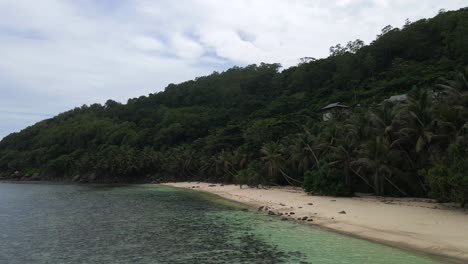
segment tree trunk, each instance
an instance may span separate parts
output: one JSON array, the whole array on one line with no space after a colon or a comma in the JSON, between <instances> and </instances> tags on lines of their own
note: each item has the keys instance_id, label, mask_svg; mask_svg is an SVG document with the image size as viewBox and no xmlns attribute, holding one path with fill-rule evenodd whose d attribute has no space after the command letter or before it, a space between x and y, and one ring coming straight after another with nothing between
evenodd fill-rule
<instances>
[{"instance_id":1,"label":"tree trunk","mask_svg":"<svg viewBox=\"0 0 468 264\"><path fill-rule=\"evenodd\" d=\"M374 174L374 186L375 194L377 195L381 195L381 186L379 174L377 169Z\"/></svg>"},{"instance_id":2,"label":"tree trunk","mask_svg":"<svg viewBox=\"0 0 468 264\"><path fill-rule=\"evenodd\" d=\"M350 189L352 186L352 176L349 169L349 165L348 162L345 162L344 167L345 181L346 187L347 185Z\"/></svg>"}]
</instances>

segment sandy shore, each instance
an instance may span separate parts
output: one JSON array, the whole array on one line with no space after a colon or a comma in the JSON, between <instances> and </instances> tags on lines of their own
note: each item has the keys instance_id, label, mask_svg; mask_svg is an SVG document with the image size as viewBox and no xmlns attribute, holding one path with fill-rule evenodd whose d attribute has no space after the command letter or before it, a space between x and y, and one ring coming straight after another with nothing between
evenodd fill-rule
<instances>
[{"instance_id":1,"label":"sandy shore","mask_svg":"<svg viewBox=\"0 0 468 264\"><path fill-rule=\"evenodd\" d=\"M468 212L454 209L444 205L435 203L429 200L417 199L384 198L368 197L341 198L306 195L301 189L293 188L280 188L258 189L244 187L240 190L239 186L189 182L182 183L166 183L170 186L204 191L218 195L225 198L257 207L265 206L275 213L291 219L296 219L306 217L314 219L306 222L347 234L402 248L416 250L436 255L452 258L462 263L468 263ZM293 216L290 212L294 212Z\"/></svg>"}]
</instances>

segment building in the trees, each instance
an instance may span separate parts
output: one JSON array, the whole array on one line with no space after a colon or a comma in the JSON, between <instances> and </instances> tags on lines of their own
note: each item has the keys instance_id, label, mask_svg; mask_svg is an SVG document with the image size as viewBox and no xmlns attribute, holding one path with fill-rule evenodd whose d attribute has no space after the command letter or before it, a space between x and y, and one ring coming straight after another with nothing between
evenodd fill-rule
<instances>
[{"instance_id":1,"label":"building in the trees","mask_svg":"<svg viewBox=\"0 0 468 264\"><path fill-rule=\"evenodd\" d=\"M323 117L323 121L327 121L331 119L338 113L349 108L349 106L344 105L339 102L335 102L335 103L330 104L322 108L321 107L321 111L323 112L322 119Z\"/></svg>"}]
</instances>

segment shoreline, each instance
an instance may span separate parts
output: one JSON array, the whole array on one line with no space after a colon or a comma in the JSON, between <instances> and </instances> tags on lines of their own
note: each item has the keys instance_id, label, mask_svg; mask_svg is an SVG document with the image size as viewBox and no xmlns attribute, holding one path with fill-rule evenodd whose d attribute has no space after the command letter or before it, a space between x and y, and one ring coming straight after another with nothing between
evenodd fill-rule
<instances>
[{"instance_id":1,"label":"shoreline","mask_svg":"<svg viewBox=\"0 0 468 264\"><path fill-rule=\"evenodd\" d=\"M343 234L371 241L406 250L419 252L456 263L468 263L468 211L454 208L449 205L436 203L429 199L409 198L400 198L365 196L349 198L306 195L300 188L286 187L274 187L267 189L260 189L245 187L241 189L235 185L227 185L196 182L181 182L177 183L166 183L162 185L205 192L217 195L223 198L244 204L256 208L264 207L260 211L303 223L310 224ZM307 217L307 220L298 220L303 217Z\"/></svg>"}]
</instances>

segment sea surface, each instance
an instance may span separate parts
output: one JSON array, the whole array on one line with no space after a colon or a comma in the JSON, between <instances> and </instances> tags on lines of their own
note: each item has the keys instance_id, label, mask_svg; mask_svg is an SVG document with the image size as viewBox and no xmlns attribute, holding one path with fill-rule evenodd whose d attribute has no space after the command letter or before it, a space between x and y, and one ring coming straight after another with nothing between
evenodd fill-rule
<instances>
[{"instance_id":1,"label":"sea surface","mask_svg":"<svg viewBox=\"0 0 468 264\"><path fill-rule=\"evenodd\" d=\"M444 263L427 256L397 249L331 232L317 227L297 223L258 213L253 210L247 211L240 205L208 194L154 185L106 186L80 185L26 184L0 183L0 263L24 264L31 263L193 263L270 263L357 264L369 263L376 264L399 264L404 263L421 264Z\"/></svg>"}]
</instances>

